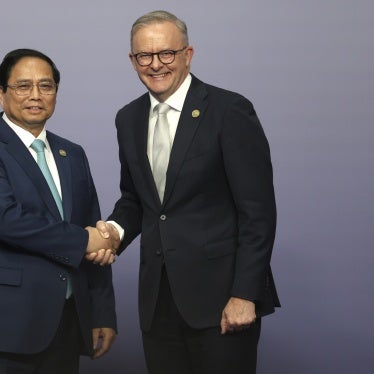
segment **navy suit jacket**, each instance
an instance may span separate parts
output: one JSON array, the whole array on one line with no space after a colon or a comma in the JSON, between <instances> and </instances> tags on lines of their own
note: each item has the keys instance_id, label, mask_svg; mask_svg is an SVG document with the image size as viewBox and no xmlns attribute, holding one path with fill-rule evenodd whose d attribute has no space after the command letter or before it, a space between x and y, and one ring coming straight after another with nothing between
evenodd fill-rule
<instances>
[{"instance_id":1,"label":"navy suit jacket","mask_svg":"<svg viewBox=\"0 0 374 374\"><path fill-rule=\"evenodd\" d=\"M116 119L121 167L121 196L109 218L119 223L126 230L122 250L141 232L139 287L139 306L141 326L144 331L150 328L158 294L160 276L163 263L166 268L172 293L179 310L186 322L192 327L201 328L219 325L223 310L231 295L256 302L256 315L262 316L273 312L279 302L270 267L270 262L276 226L276 211L269 146L252 104L241 95L206 84L193 76L191 84L182 110L169 161L164 199L162 205L159 199L147 156L147 139L150 102L148 93L127 105L118 112Z\"/></svg>"},{"instance_id":2,"label":"navy suit jacket","mask_svg":"<svg viewBox=\"0 0 374 374\"><path fill-rule=\"evenodd\" d=\"M27 354L39 352L47 347L56 332L62 313L67 288L66 276L69 275L72 281L73 291L85 344L82 348L82 354L92 354L92 340L91 329L95 327L109 327L116 328L111 268L97 266L85 260L84 256L88 240L88 234L84 227L95 224L100 217L100 211L96 192L84 151L80 146L47 131L47 138L53 152L61 182L64 217L62 221L50 190L37 164L24 144L9 126L0 117L0 332L0 351Z\"/></svg>"}]
</instances>

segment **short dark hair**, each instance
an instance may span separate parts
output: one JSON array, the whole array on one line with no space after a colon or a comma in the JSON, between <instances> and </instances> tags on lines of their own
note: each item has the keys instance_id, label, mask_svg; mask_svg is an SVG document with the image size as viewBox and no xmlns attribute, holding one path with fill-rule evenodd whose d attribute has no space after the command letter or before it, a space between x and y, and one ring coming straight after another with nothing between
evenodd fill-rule
<instances>
[{"instance_id":1,"label":"short dark hair","mask_svg":"<svg viewBox=\"0 0 374 374\"><path fill-rule=\"evenodd\" d=\"M52 59L47 56L41 52L36 50L30 49L16 49L6 54L0 66L0 85L5 93L6 92L8 81L13 67L17 64L19 60L25 57L33 57L41 59L47 62L51 66L54 82L58 85L60 81L60 73Z\"/></svg>"}]
</instances>

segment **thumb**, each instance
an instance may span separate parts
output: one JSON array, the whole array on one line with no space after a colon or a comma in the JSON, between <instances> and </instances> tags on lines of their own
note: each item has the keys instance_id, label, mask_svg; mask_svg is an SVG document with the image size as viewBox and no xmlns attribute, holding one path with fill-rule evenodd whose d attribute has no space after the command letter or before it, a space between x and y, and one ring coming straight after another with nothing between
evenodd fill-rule
<instances>
[{"instance_id":1,"label":"thumb","mask_svg":"<svg viewBox=\"0 0 374 374\"><path fill-rule=\"evenodd\" d=\"M227 319L225 314L223 311L222 315L221 322L220 326L221 324L221 334L225 334L228 331L227 326Z\"/></svg>"},{"instance_id":2,"label":"thumb","mask_svg":"<svg viewBox=\"0 0 374 374\"><path fill-rule=\"evenodd\" d=\"M104 221L101 220L96 223L96 227L100 233L103 238L108 239L110 237L109 230L107 223Z\"/></svg>"},{"instance_id":3,"label":"thumb","mask_svg":"<svg viewBox=\"0 0 374 374\"><path fill-rule=\"evenodd\" d=\"M93 349L96 350L98 346L100 334L100 329L93 329L92 333L93 343Z\"/></svg>"}]
</instances>

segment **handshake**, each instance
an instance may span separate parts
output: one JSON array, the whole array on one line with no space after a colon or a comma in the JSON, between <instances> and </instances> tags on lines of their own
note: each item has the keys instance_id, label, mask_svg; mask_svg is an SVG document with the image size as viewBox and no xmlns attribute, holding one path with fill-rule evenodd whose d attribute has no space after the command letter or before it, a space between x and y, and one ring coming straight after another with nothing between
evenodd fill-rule
<instances>
[{"instance_id":1,"label":"handshake","mask_svg":"<svg viewBox=\"0 0 374 374\"><path fill-rule=\"evenodd\" d=\"M89 238L87 246L85 258L88 260L101 265L108 265L112 264L115 260L115 254L119 247L120 243L120 239L118 231L111 223L100 221L96 222L96 227L89 226L85 228L89 234Z\"/></svg>"}]
</instances>

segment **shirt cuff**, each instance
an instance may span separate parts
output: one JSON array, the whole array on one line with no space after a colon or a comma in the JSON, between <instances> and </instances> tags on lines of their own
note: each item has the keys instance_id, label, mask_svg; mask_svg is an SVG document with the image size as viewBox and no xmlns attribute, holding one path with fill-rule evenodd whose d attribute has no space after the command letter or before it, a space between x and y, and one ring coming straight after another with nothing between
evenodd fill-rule
<instances>
[{"instance_id":1,"label":"shirt cuff","mask_svg":"<svg viewBox=\"0 0 374 374\"><path fill-rule=\"evenodd\" d=\"M125 233L124 229L117 223L114 221L107 221L107 223L109 223L113 225L117 230L119 234L120 240L121 241L123 240Z\"/></svg>"}]
</instances>

